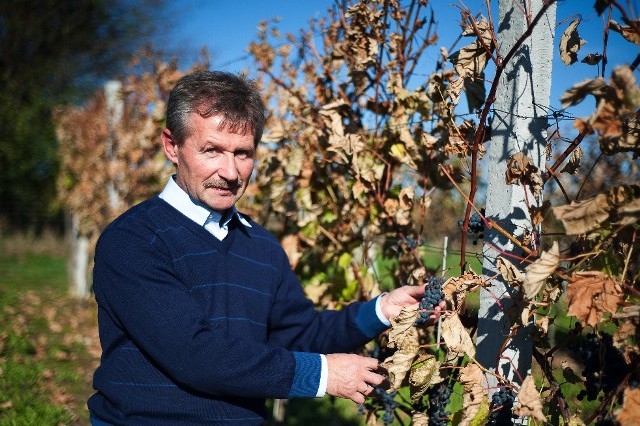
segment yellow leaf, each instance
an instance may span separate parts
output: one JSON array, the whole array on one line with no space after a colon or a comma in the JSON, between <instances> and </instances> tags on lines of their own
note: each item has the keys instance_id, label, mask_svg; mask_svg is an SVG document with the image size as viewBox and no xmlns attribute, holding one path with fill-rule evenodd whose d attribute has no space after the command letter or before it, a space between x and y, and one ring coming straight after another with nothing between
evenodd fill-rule
<instances>
[{"instance_id":1,"label":"yellow leaf","mask_svg":"<svg viewBox=\"0 0 640 426\"><path fill-rule=\"evenodd\" d=\"M416 170L417 166L408 153L405 145L401 143L396 143L391 146L390 155L396 159L400 162Z\"/></svg>"}]
</instances>

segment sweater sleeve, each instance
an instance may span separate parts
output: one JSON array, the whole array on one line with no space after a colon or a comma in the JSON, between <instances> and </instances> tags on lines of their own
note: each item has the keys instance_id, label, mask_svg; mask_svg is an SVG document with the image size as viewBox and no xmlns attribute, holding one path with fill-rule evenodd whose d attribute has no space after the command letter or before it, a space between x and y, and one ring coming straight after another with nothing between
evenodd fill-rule
<instances>
[{"instance_id":1,"label":"sweater sleeve","mask_svg":"<svg viewBox=\"0 0 640 426\"><path fill-rule=\"evenodd\" d=\"M102 235L96 248L93 287L98 304L104 360L125 349L129 339L157 369L179 386L210 395L233 395L251 398L313 397L317 393L321 367L320 354L296 352L278 346L263 344L232 336L219 328L212 327L201 306L177 279L169 252L160 244L154 244L154 238L140 230L111 226ZM145 372L138 372L135 366L124 366L143 376ZM115 370L123 368L112 363L110 367Z\"/></svg>"},{"instance_id":2,"label":"sweater sleeve","mask_svg":"<svg viewBox=\"0 0 640 426\"><path fill-rule=\"evenodd\" d=\"M351 352L359 348L386 329L387 325L381 321L376 312L377 297L365 303L354 302L339 310L318 311L304 293L298 278L288 265L286 255L281 268L286 271L279 289L273 308L272 321L270 325L271 333L269 343L276 346L282 346L298 351L316 352L326 354L332 353Z\"/></svg>"}]
</instances>

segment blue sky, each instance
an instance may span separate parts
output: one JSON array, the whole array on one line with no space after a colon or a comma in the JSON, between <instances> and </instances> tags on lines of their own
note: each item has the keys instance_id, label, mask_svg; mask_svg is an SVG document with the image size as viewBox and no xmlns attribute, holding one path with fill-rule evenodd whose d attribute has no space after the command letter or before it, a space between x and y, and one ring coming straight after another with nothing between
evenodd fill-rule
<instances>
[{"instance_id":1,"label":"blue sky","mask_svg":"<svg viewBox=\"0 0 640 426\"><path fill-rule=\"evenodd\" d=\"M250 66L245 49L256 36L258 22L276 17L281 19L279 26L282 33L290 32L295 33L301 28L306 28L310 18L324 15L328 7L336 3L332 0L184 0L178 3L166 28L167 44L163 47L178 51L184 63L193 63L201 46L206 46L211 56L211 67L237 72ZM580 57L587 53L601 52L603 44L602 37L602 17L598 17L593 7L595 0L565 0L558 3L557 22L562 22L556 35L556 47L562 32L579 13L582 18L579 31L582 38L588 40L580 52ZM595 78L599 68L578 63L566 68L557 55L554 61L551 103L553 107L560 108L559 101L561 94L573 84L588 78ZM454 0L431 0L429 4L435 11L441 45L449 48L455 35L459 32L460 13L454 5L461 4ZM611 32L609 36L608 52L609 60L606 77L609 78L612 65L632 60L638 53L637 47L623 40L619 34ZM474 12L481 12L486 15L483 0L469 0L464 3ZM497 16L498 0L492 0L493 13ZM433 49L427 54L437 58L438 49ZM631 0L634 9L638 11L638 0ZM458 48L472 40L465 38ZM640 79L640 74L636 70L636 78Z\"/></svg>"}]
</instances>

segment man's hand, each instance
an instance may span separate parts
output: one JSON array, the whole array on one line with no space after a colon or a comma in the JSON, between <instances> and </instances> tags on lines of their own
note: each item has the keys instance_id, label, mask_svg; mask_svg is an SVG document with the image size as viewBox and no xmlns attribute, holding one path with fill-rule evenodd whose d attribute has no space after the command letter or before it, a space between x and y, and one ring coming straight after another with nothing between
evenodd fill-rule
<instances>
[{"instance_id":1,"label":"man's hand","mask_svg":"<svg viewBox=\"0 0 640 426\"><path fill-rule=\"evenodd\" d=\"M417 286L408 285L400 287L382 296L380 300L380 308L387 319L393 318L400 314L403 307L406 307L410 309L418 309L420 300L423 298L425 292L426 284L425 285ZM433 320L438 319L440 312L446 308L446 304L443 300L439 305L435 307L435 312L429 317Z\"/></svg>"},{"instance_id":2,"label":"man's hand","mask_svg":"<svg viewBox=\"0 0 640 426\"><path fill-rule=\"evenodd\" d=\"M370 396L373 392L375 386L378 386L384 382L386 377L374 372L378 367L378 361L373 358L360 356L353 354L326 354L328 370L328 379L326 392L330 395L349 399L358 404L364 403L366 396Z\"/></svg>"}]
</instances>

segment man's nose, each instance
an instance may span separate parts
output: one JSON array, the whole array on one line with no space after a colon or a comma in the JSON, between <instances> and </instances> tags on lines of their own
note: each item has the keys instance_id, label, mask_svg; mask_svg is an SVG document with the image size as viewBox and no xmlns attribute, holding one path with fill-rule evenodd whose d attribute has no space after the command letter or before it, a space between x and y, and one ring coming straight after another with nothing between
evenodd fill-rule
<instances>
[{"instance_id":1,"label":"man's nose","mask_svg":"<svg viewBox=\"0 0 640 426\"><path fill-rule=\"evenodd\" d=\"M236 163L236 159L234 153L225 153L220 160L221 160L220 166L218 172L219 176L224 179L228 181L235 181L239 178L238 169Z\"/></svg>"}]
</instances>

